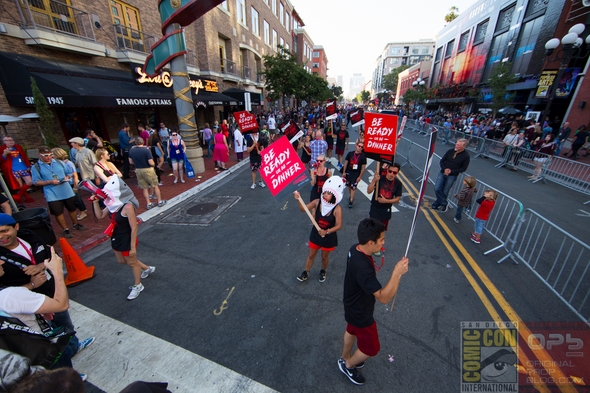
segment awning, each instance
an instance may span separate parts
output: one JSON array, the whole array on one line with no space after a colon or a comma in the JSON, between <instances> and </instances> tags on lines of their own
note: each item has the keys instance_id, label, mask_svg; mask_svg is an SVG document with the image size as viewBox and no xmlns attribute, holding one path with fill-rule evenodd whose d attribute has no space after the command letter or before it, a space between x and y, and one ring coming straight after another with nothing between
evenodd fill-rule
<instances>
[{"instance_id":1,"label":"awning","mask_svg":"<svg viewBox=\"0 0 590 393\"><path fill-rule=\"evenodd\" d=\"M260 93L243 90L235 88L231 88L224 91L223 90L223 94L233 97L238 100L241 101L240 106L245 102L245 93L250 93L250 103L256 105L260 105L261 99L261 95Z\"/></svg>"},{"instance_id":2,"label":"awning","mask_svg":"<svg viewBox=\"0 0 590 393\"><path fill-rule=\"evenodd\" d=\"M34 106L34 101L32 95L30 77L35 79L40 90L45 96L50 107L111 107L174 106L173 90L157 85L138 85L127 72L97 67L81 66L70 63L54 62L29 56L0 52L0 80L9 104L13 106Z\"/></svg>"},{"instance_id":3,"label":"awning","mask_svg":"<svg viewBox=\"0 0 590 393\"><path fill-rule=\"evenodd\" d=\"M208 92L200 90L198 95L193 95L193 101L196 106L204 106L227 105L240 105L238 100L224 94L212 92Z\"/></svg>"},{"instance_id":4,"label":"awning","mask_svg":"<svg viewBox=\"0 0 590 393\"><path fill-rule=\"evenodd\" d=\"M534 79L530 79L522 82L514 83L507 86L506 89L507 91L524 90L530 90L535 89L537 88L538 80Z\"/></svg>"}]
</instances>

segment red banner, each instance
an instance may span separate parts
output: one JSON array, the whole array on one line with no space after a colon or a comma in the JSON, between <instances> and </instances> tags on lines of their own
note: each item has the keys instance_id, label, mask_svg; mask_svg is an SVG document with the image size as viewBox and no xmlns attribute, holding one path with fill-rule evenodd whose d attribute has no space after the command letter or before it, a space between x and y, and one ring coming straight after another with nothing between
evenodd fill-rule
<instances>
[{"instance_id":1,"label":"red banner","mask_svg":"<svg viewBox=\"0 0 590 393\"><path fill-rule=\"evenodd\" d=\"M308 180L306 166L302 162L299 156L290 143L287 137L283 136L270 145L261 152L262 162L260 169L260 173L264 181L274 197L275 197L293 183L297 188Z\"/></svg>"},{"instance_id":2,"label":"red banner","mask_svg":"<svg viewBox=\"0 0 590 393\"><path fill-rule=\"evenodd\" d=\"M336 109L336 99L331 99L327 101L326 108L326 120L332 120L337 118Z\"/></svg>"},{"instance_id":3,"label":"red banner","mask_svg":"<svg viewBox=\"0 0 590 393\"><path fill-rule=\"evenodd\" d=\"M372 112L367 112L365 115L365 131L364 152L382 155L394 155L396 150L397 134L398 116Z\"/></svg>"},{"instance_id":4,"label":"red banner","mask_svg":"<svg viewBox=\"0 0 590 393\"><path fill-rule=\"evenodd\" d=\"M252 114L247 111L242 111L238 112L234 112L233 114L242 134L252 133L253 132L257 132L259 128L257 121L256 116Z\"/></svg>"},{"instance_id":5,"label":"red banner","mask_svg":"<svg viewBox=\"0 0 590 393\"><path fill-rule=\"evenodd\" d=\"M363 109L358 109L350 114L350 120L352 124L352 127L356 127L365 124L364 116L364 112Z\"/></svg>"},{"instance_id":6,"label":"red banner","mask_svg":"<svg viewBox=\"0 0 590 393\"><path fill-rule=\"evenodd\" d=\"M293 121L289 119L281 124L279 128L281 131L289 140L293 138L298 133L300 129L297 124Z\"/></svg>"}]
</instances>

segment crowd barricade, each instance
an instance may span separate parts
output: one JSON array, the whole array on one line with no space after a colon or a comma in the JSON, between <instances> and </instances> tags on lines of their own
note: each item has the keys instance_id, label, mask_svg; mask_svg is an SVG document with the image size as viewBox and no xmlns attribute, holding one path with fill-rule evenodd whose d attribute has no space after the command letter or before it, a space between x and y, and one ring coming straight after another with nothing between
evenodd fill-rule
<instances>
[{"instance_id":1,"label":"crowd barricade","mask_svg":"<svg viewBox=\"0 0 590 393\"><path fill-rule=\"evenodd\" d=\"M498 264L510 257L515 263L521 262L531 269L569 308L587 323L590 316L590 246L543 217L531 209L526 209L515 232L513 242L506 247L507 255L500 259Z\"/></svg>"},{"instance_id":2,"label":"crowd barricade","mask_svg":"<svg viewBox=\"0 0 590 393\"><path fill-rule=\"evenodd\" d=\"M463 214L473 221L475 218L479 204L475 201L484 195L485 190L492 189L499 193L493 209L486 224L485 231L501 243L494 248L489 250L483 254L486 255L501 248L514 243L514 235L518 225L524 212L524 208L521 202L484 182L477 180L476 187L478 191L474 194L469 208L464 208ZM465 178L470 175L466 173L460 173L449 192L448 199L449 205L456 208L458 199L453 195L459 195L464 186L463 182Z\"/></svg>"},{"instance_id":3,"label":"crowd barricade","mask_svg":"<svg viewBox=\"0 0 590 393\"><path fill-rule=\"evenodd\" d=\"M411 166L410 160L409 159L411 150L413 143L409 140L405 138L400 138L396 144L395 161L402 167L409 164Z\"/></svg>"}]
</instances>

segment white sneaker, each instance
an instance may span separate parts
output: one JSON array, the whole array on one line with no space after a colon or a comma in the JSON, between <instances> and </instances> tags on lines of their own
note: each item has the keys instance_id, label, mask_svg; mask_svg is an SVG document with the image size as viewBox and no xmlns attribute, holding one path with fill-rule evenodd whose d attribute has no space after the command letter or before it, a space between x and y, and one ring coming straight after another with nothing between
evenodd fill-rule
<instances>
[{"instance_id":1,"label":"white sneaker","mask_svg":"<svg viewBox=\"0 0 590 393\"><path fill-rule=\"evenodd\" d=\"M265 188L267 186L261 181L258 183L261 188Z\"/></svg>"},{"instance_id":2,"label":"white sneaker","mask_svg":"<svg viewBox=\"0 0 590 393\"><path fill-rule=\"evenodd\" d=\"M254 183L253 183L250 188L253 189L255 189L256 188L256 184Z\"/></svg>"},{"instance_id":3,"label":"white sneaker","mask_svg":"<svg viewBox=\"0 0 590 393\"><path fill-rule=\"evenodd\" d=\"M132 300L138 297L142 290L143 292L144 288L143 284L140 283L139 285L134 285L128 288L132 290L131 291L127 298L128 300Z\"/></svg>"},{"instance_id":4,"label":"white sneaker","mask_svg":"<svg viewBox=\"0 0 590 393\"><path fill-rule=\"evenodd\" d=\"M149 275L155 272L156 268L153 266L149 266L148 269L144 270L142 270L141 277L142 279L146 279Z\"/></svg>"}]
</instances>

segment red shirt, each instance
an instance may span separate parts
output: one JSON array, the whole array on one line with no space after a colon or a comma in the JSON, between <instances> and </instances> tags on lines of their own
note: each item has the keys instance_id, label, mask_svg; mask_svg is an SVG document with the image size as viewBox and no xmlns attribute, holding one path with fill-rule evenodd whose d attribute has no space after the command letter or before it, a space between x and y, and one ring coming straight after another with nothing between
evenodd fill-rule
<instances>
[{"instance_id":1,"label":"red shirt","mask_svg":"<svg viewBox=\"0 0 590 393\"><path fill-rule=\"evenodd\" d=\"M485 199L486 200L482 201L480 206L478 209L475 217L482 220L487 221L491 212L492 211L495 204L495 200L491 200Z\"/></svg>"}]
</instances>

